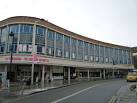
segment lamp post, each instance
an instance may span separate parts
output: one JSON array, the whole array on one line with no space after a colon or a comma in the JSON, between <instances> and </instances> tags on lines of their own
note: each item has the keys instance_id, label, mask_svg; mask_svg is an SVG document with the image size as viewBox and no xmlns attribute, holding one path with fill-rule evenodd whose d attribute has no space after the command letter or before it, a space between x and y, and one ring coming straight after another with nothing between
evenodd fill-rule
<instances>
[{"instance_id":1,"label":"lamp post","mask_svg":"<svg viewBox=\"0 0 137 103\"><path fill-rule=\"evenodd\" d=\"M114 70L115 68L115 60L113 58L113 66L112 70L113 68L112 73L112 77L115 78Z\"/></svg>"},{"instance_id":2,"label":"lamp post","mask_svg":"<svg viewBox=\"0 0 137 103\"><path fill-rule=\"evenodd\" d=\"M10 51L10 59L9 72L9 79L11 82L11 71L12 65L13 53L13 48L14 38L14 34L15 33L11 32L10 31L9 36L13 38L12 39Z\"/></svg>"}]
</instances>

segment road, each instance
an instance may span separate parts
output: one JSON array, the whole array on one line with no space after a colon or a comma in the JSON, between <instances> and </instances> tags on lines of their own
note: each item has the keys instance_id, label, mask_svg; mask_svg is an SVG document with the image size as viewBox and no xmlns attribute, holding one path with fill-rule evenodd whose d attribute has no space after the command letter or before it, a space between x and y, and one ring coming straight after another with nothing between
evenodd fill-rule
<instances>
[{"instance_id":1,"label":"road","mask_svg":"<svg viewBox=\"0 0 137 103\"><path fill-rule=\"evenodd\" d=\"M50 90L35 94L28 96L27 96L20 98L14 100L9 102L10 103L109 103L110 99L114 96L121 86L123 86L127 84L125 80L100 80L102 81L97 81L85 82L78 84L65 87L61 88L55 89Z\"/></svg>"}]
</instances>

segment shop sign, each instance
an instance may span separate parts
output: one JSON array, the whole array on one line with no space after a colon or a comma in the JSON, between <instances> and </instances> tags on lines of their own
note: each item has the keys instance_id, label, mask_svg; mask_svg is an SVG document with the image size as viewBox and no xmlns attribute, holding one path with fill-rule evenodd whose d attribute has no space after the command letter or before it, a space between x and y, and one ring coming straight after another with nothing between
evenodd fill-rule
<instances>
[{"instance_id":1,"label":"shop sign","mask_svg":"<svg viewBox=\"0 0 137 103\"><path fill-rule=\"evenodd\" d=\"M45 63L49 62L49 59L42 57L38 57L38 56L34 58L32 55L32 57L30 56L27 57L27 56L22 57L24 56L13 56L12 59L13 62L18 62L16 63L21 62L33 62L38 63L36 62ZM0 57L0 61L7 62L11 61L10 60L10 56L5 56L1 58Z\"/></svg>"}]
</instances>

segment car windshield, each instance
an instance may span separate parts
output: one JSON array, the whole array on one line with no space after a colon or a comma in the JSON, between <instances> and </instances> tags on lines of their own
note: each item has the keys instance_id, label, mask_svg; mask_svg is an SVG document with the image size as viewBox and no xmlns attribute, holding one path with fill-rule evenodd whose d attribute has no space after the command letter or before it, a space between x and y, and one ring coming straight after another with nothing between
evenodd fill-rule
<instances>
[{"instance_id":1,"label":"car windshield","mask_svg":"<svg viewBox=\"0 0 137 103\"><path fill-rule=\"evenodd\" d=\"M129 72L128 75L131 76L137 76L137 72Z\"/></svg>"}]
</instances>

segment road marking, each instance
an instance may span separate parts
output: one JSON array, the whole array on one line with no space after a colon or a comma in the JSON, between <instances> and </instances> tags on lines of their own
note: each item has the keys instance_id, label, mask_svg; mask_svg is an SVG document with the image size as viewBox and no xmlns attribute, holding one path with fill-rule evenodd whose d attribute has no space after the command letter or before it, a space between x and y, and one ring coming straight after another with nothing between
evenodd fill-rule
<instances>
[{"instance_id":1,"label":"road marking","mask_svg":"<svg viewBox=\"0 0 137 103\"><path fill-rule=\"evenodd\" d=\"M107 83L103 83L101 84L97 84L93 86L89 87L79 91L67 96L59 99L52 102L50 103L57 103L67 99L74 96L79 94L83 92L96 87L99 86L106 84Z\"/></svg>"},{"instance_id":2,"label":"road marking","mask_svg":"<svg viewBox=\"0 0 137 103\"><path fill-rule=\"evenodd\" d=\"M116 97L117 96L112 96L112 97L109 102L110 103L115 103Z\"/></svg>"}]
</instances>

